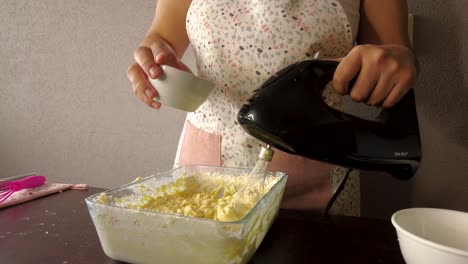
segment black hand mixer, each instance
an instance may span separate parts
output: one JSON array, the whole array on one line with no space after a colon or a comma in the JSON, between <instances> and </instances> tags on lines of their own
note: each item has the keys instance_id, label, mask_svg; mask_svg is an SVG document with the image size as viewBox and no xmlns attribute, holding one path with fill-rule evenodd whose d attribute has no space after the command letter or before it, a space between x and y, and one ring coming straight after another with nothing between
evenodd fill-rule
<instances>
[{"instance_id":1,"label":"black hand mixer","mask_svg":"<svg viewBox=\"0 0 468 264\"><path fill-rule=\"evenodd\" d=\"M409 179L414 175L419 166L421 158L421 150L419 130L413 90L409 91L396 105L382 112L379 119L374 121L364 119L342 112L331 107L325 102L322 95L325 88L332 79L338 63L334 61L320 60L305 60L286 67L275 74L258 88L240 110L237 118L239 123L247 133L261 141L285 152L298 155L347 167L368 170L386 171L395 177L401 179Z\"/></svg>"}]
</instances>

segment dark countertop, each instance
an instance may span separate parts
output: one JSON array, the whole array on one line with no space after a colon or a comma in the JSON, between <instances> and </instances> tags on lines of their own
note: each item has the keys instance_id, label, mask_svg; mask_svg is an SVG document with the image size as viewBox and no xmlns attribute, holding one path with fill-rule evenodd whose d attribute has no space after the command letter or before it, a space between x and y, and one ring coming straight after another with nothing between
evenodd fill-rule
<instances>
[{"instance_id":1,"label":"dark countertop","mask_svg":"<svg viewBox=\"0 0 468 264\"><path fill-rule=\"evenodd\" d=\"M104 190L97 188L91 188L86 191L70 190L54 194L18 205L0 209L0 264L58 263L62 264L81 263L122 263L110 259L103 252L98 237L84 201L86 197ZM394 229L389 221L353 217L337 216L324 217L315 213L284 210L280 210L278 217L251 261L255 264L268 263L404 263Z\"/></svg>"}]
</instances>

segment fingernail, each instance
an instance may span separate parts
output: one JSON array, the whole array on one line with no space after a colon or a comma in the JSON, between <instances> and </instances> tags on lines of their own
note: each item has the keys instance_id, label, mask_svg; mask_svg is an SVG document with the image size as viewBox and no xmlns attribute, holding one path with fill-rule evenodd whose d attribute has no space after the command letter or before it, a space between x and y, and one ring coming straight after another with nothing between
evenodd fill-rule
<instances>
[{"instance_id":1,"label":"fingernail","mask_svg":"<svg viewBox=\"0 0 468 264\"><path fill-rule=\"evenodd\" d=\"M156 109L159 109L160 105L156 102L152 102L151 106Z\"/></svg>"},{"instance_id":2,"label":"fingernail","mask_svg":"<svg viewBox=\"0 0 468 264\"><path fill-rule=\"evenodd\" d=\"M164 54L162 53L160 53L155 56L155 60L158 64L159 63L163 60Z\"/></svg>"},{"instance_id":3,"label":"fingernail","mask_svg":"<svg viewBox=\"0 0 468 264\"><path fill-rule=\"evenodd\" d=\"M154 66L152 66L149 70L150 75L152 79L155 79L159 73L160 71L158 67Z\"/></svg>"},{"instance_id":4,"label":"fingernail","mask_svg":"<svg viewBox=\"0 0 468 264\"><path fill-rule=\"evenodd\" d=\"M153 98L153 94L151 90L150 89L146 89L145 92L146 96L150 98Z\"/></svg>"},{"instance_id":5,"label":"fingernail","mask_svg":"<svg viewBox=\"0 0 468 264\"><path fill-rule=\"evenodd\" d=\"M342 91L345 95L350 93L350 89L349 84L348 84L344 86L344 90Z\"/></svg>"}]
</instances>

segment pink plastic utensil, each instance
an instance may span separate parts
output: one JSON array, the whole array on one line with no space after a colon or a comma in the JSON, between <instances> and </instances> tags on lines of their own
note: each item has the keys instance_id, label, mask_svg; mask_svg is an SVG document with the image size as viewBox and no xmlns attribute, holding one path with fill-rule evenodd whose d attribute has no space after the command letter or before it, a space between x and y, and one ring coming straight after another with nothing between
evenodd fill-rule
<instances>
[{"instance_id":1,"label":"pink plastic utensil","mask_svg":"<svg viewBox=\"0 0 468 264\"><path fill-rule=\"evenodd\" d=\"M4 184L0 187L0 203L4 202L9 197L15 192L25 189L33 188L38 187L44 184L46 180L47 179L43 176L39 175L33 175L35 176L30 176L25 178L9 182L8 185Z\"/></svg>"}]
</instances>

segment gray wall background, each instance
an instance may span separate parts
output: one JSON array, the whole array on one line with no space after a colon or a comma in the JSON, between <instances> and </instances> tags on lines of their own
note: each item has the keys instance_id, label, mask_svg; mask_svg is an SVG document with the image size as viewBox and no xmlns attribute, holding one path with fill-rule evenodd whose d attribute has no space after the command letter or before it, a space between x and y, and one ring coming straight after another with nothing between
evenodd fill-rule
<instances>
[{"instance_id":1,"label":"gray wall background","mask_svg":"<svg viewBox=\"0 0 468 264\"><path fill-rule=\"evenodd\" d=\"M168 108L157 111L148 108L136 99L126 78L126 69L132 60L132 51L146 31L154 12L154 1L131 1L115 0L81 1L44 0L40 1L12 0L1 0L0 16L0 178L35 171L47 176L52 181L88 184L107 188L119 186L136 178L171 168L184 116L182 112ZM439 1L409 0L410 12L415 15L414 47L423 67L416 93L423 145L423 161L417 177L408 182L399 182L386 175L367 172L362 177L362 209L365 216L386 217L399 208L414 206L434 206L468 211L468 99L467 25L468 1L462 0ZM191 53L184 60L194 69Z\"/></svg>"},{"instance_id":2,"label":"gray wall background","mask_svg":"<svg viewBox=\"0 0 468 264\"><path fill-rule=\"evenodd\" d=\"M133 59L132 52L144 34L153 17L155 2L114 0L82 1L45 0L37 1L15 0L3 1L0 11L0 116L0 176L16 175L33 171L46 175L49 179L62 182L81 182L100 187L113 187L124 184L138 176L143 176L171 168L184 114L173 109L165 108L160 111L154 111L139 102L132 92L130 84L126 77L126 69Z\"/></svg>"},{"instance_id":3,"label":"gray wall background","mask_svg":"<svg viewBox=\"0 0 468 264\"><path fill-rule=\"evenodd\" d=\"M385 175L374 173L366 173L362 178L362 210L364 215L376 217L388 217L395 211L401 208L422 206L439 207L468 211L468 0L408 0L410 13L415 14L414 29L414 49L420 61L422 69L415 92L422 140L423 158L420 169L415 177L408 182L397 181Z\"/></svg>"}]
</instances>

